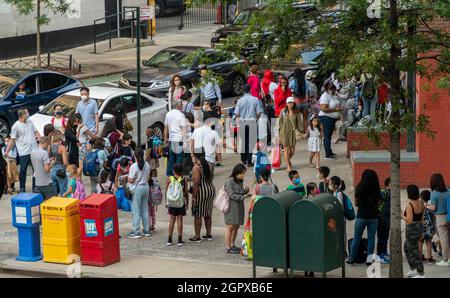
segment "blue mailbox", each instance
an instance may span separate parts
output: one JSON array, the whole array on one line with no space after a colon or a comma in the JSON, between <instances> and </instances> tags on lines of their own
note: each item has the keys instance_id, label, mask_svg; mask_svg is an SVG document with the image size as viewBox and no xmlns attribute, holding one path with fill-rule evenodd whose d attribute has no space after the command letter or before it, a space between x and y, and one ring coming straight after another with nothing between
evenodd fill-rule
<instances>
[{"instance_id":1,"label":"blue mailbox","mask_svg":"<svg viewBox=\"0 0 450 298\"><path fill-rule=\"evenodd\" d=\"M18 229L19 249L19 255L15 260L24 261L28 261L30 262L42 259L40 243L40 227L41 223L40 208L40 204L44 201L42 194L30 193L20 193L12 198L11 202L12 206L12 218L13 226Z\"/></svg>"}]
</instances>

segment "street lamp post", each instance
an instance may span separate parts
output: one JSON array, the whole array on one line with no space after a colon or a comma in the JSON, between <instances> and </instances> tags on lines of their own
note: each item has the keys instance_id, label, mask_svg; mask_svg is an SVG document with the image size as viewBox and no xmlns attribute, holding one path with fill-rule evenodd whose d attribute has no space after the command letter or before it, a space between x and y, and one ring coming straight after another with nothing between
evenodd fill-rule
<instances>
[{"instance_id":1,"label":"street lamp post","mask_svg":"<svg viewBox=\"0 0 450 298\"><path fill-rule=\"evenodd\" d=\"M140 7L136 7L137 23L136 21L137 26L136 31L137 39L136 52L137 58L136 62L137 68L137 125L138 125L137 129L138 139L137 139L139 148L141 145L141 63L140 42L140 34Z\"/></svg>"}]
</instances>

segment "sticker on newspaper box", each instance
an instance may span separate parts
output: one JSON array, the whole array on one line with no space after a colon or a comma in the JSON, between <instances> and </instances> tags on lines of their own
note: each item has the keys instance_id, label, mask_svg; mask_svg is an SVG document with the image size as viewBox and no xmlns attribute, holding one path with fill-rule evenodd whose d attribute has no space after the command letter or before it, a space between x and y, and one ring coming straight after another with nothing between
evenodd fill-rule
<instances>
[{"instance_id":1,"label":"sticker on newspaper box","mask_svg":"<svg viewBox=\"0 0 450 298\"><path fill-rule=\"evenodd\" d=\"M114 233L114 226L113 224L114 222L112 217L108 218L107 217L104 221L104 230L105 236L108 236Z\"/></svg>"},{"instance_id":2,"label":"sticker on newspaper box","mask_svg":"<svg viewBox=\"0 0 450 298\"><path fill-rule=\"evenodd\" d=\"M84 221L85 228L85 232L87 237L96 237L98 234L95 221L96 220L86 219Z\"/></svg>"}]
</instances>

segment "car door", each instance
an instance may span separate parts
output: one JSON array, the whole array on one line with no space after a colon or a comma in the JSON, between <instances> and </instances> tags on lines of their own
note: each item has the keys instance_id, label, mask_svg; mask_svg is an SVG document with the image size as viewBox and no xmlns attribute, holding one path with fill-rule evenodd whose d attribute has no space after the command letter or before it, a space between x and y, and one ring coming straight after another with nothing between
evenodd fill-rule
<instances>
[{"instance_id":1,"label":"car door","mask_svg":"<svg viewBox=\"0 0 450 298\"><path fill-rule=\"evenodd\" d=\"M99 108L99 121L100 119L99 131L101 132L106 122L109 118L110 117L115 115L115 106L118 104L122 104L120 96L116 96L116 97L109 98L105 100L97 100L99 101L103 101L103 102ZM105 113L111 115L108 117L104 117Z\"/></svg>"},{"instance_id":2,"label":"car door","mask_svg":"<svg viewBox=\"0 0 450 298\"><path fill-rule=\"evenodd\" d=\"M31 74L18 82L12 94L14 98L11 102L11 106L8 110L11 119L13 124L18 118L17 115L17 111L20 109L26 108L31 115L37 112L39 106L35 106L34 104L38 99L39 96L38 91L39 91L38 87L38 75ZM21 83L25 83L26 95L21 99L16 99L15 96L16 92L19 92L19 86Z\"/></svg>"}]
</instances>

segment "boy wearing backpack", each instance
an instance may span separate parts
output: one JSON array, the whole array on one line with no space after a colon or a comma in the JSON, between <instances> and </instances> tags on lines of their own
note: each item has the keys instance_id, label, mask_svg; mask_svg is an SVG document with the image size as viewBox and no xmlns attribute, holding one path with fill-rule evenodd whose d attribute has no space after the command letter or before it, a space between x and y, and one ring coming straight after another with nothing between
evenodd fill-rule
<instances>
[{"instance_id":1,"label":"boy wearing backpack","mask_svg":"<svg viewBox=\"0 0 450 298\"><path fill-rule=\"evenodd\" d=\"M256 153L253 154L252 158L252 162L255 166L254 167L254 171L256 179L256 183L260 183L261 181L261 173L265 170L269 171L270 174L272 167L271 163L265 151L265 147L263 143L259 141L256 145Z\"/></svg>"},{"instance_id":2,"label":"boy wearing backpack","mask_svg":"<svg viewBox=\"0 0 450 298\"><path fill-rule=\"evenodd\" d=\"M390 218L391 196L390 183L391 185L390 177L387 177L384 183L385 188L381 191L381 203L379 209L380 213L379 224L378 222L377 233L378 242L377 245L377 254L380 258L383 264L389 264L389 256L387 248L388 241L390 229Z\"/></svg>"},{"instance_id":3,"label":"boy wearing backpack","mask_svg":"<svg viewBox=\"0 0 450 298\"><path fill-rule=\"evenodd\" d=\"M376 88L373 76L370 74L365 73L361 75L362 89L363 111L363 117L365 117L369 114L371 119L374 119L377 101L376 94Z\"/></svg>"},{"instance_id":4,"label":"boy wearing backpack","mask_svg":"<svg viewBox=\"0 0 450 298\"><path fill-rule=\"evenodd\" d=\"M185 242L182 240L183 230L183 218L186 214L186 210L189 206L189 199L187 185L185 178L183 175L183 169L180 164L176 164L173 168L173 176L170 176L168 182L166 186L167 191L166 194L166 205L168 208L168 213L170 217L168 233L168 237L167 246L173 246L172 239L175 223L177 223L178 237L178 246L184 246Z\"/></svg>"}]
</instances>

